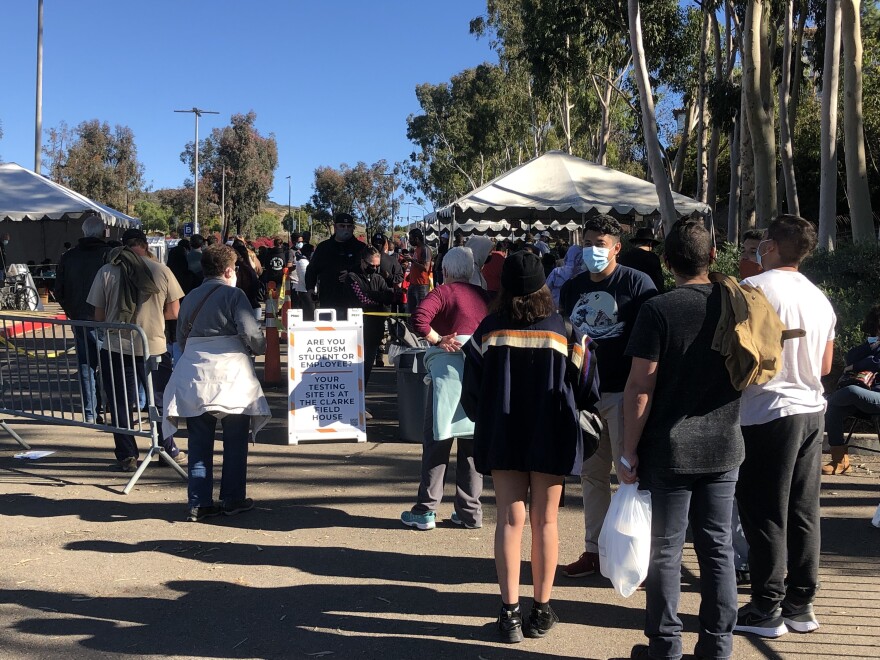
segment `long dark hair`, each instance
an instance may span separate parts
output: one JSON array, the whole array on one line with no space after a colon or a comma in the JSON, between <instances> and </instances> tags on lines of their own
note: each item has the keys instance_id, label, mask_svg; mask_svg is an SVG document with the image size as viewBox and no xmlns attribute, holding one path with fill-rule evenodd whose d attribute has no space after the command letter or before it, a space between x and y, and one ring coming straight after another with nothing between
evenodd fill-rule
<instances>
[{"instance_id":1,"label":"long dark hair","mask_svg":"<svg viewBox=\"0 0 880 660\"><path fill-rule=\"evenodd\" d=\"M514 296L502 286L497 296L490 305L490 312L498 314L502 319L523 326L532 325L552 315L555 311L555 305L549 289L545 284L538 290L530 294L522 296Z\"/></svg>"}]
</instances>

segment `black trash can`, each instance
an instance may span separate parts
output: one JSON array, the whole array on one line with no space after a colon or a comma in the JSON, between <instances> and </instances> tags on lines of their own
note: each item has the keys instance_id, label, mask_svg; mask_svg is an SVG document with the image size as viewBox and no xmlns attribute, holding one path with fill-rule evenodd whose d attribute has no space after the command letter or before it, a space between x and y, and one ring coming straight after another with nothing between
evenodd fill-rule
<instances>
[{"instance_id":1,"label":"black trash can","mask_svg":"<svg viewBox=\"0 0 880 660\"><path fill-rule=\"evenodd\" d=\"M422 443L424 435L425 417L428 406L431 405L430 396L430 387L424 382L427 372L424 364L425 350L419 349L413 349L400 354L397 359L398 431L398 440L406 442Z\"/></svg>"}]
</instances>

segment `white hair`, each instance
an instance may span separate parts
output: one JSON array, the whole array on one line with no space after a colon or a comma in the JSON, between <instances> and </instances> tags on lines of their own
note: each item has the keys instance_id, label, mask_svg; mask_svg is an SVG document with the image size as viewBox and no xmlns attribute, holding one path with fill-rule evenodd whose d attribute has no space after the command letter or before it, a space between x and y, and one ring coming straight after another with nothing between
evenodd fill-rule
<instances>
[{"instance_id":1,"label":"white hair","mask_svg":"<svg viewBox=\"0 0 880 660\"><path fill-rule=\"evenodd\" d=\"M474 271L474 259L472 250L466 247L454 247L444 255L442 263L442 268L445 273L445 279L452 281L469 281Z\"/></svg>"},{"instance_id":2,"label":"white hair","mask_svg":"<svg viewBox=\"0 0 880 660\"><path fill-rule=\"evenodd\" d=\"M85 237L99 238L104 236L104 221L98 214L92 214L83 221L82 230Z\"/></svg>"}]
</instances>

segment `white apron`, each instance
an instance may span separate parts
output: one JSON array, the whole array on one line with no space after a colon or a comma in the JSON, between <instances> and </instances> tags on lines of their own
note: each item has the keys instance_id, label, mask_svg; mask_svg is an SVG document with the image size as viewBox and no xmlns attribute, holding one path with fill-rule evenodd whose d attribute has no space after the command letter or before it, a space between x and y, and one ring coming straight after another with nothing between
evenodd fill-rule
<instances>
[{"instance_id":1,"label":"white apron","mask_svg":"<svg viewBox=\"0 0 880 660\"><path fill-rule=\"evenodd\" d=\"M168 437L176 431L180 418L197 417L207 412L213 414L219 419L228 414L250 415L252 439L271 418L271 412L250 359L243 349L239 336L228 335L215 337L192 337L187 340L185 350L175 366L164 393L163 437Z\"/></svg>"}]
</instances>

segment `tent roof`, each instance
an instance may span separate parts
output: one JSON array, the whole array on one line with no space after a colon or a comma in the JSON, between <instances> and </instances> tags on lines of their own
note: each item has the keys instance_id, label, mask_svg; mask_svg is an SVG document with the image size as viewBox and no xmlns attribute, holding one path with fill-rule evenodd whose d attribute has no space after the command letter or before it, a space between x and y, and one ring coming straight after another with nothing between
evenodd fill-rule
<instances>
[{"instance_id":1,"label":"tent roof","mask_svg":"<svg viewBox=\"0 0 880 660\"><path fill-rule=\"evenodd\" d=\"M503 174L438 211L435 215L447 219L455 209L456 222L470 219L485 220L578 219L584 215L595 213L625 215L636 214L647 216L659 213L659 200L653 183L576 157L561 151L550 151ZM676 210L683 216L709 213L709 207L705 204L674 192L673 197ZM435 219L429 216L425 219L430 222Z\"/></svg>"},{"instance_id":2,"label":"tent roof","mask_svg":"<svg viewBox=\"0 0 880 660\"><path fill-rule=\"evenodd\" d=\"M95 211L101 216L107 226L127 228L140 226L139 220L90 199L15 163L0 164L0 221L9 220L13 221L77 220L87 211Z\"/></svg>"}]
</instances>

